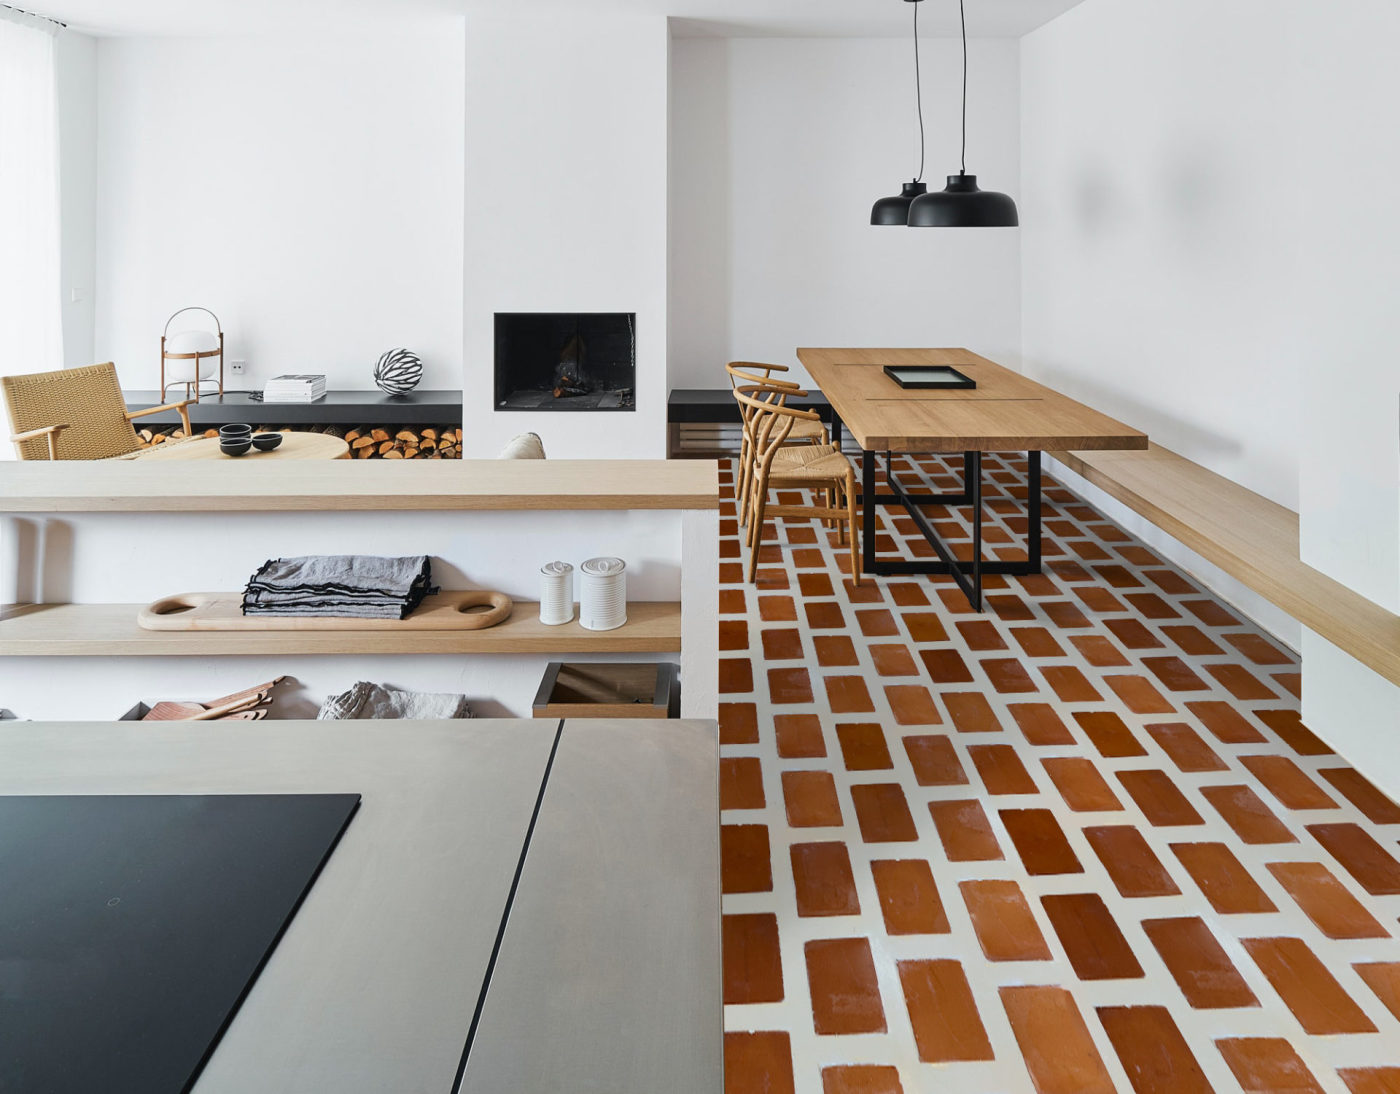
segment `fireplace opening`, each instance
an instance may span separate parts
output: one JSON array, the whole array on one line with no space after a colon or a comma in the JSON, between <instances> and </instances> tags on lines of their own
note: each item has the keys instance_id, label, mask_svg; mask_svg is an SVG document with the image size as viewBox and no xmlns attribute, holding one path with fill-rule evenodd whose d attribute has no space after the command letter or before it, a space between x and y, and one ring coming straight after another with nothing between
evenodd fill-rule
<instances>
[{"instance_id":1,"label":"fireplace opening","mask_svg":"<svg viewBox=\"0 0 1400 1094\"><path fill-rule=\"evenodd\" d=\"M498 410L562 411L635 410L635 313L497 313L495 317L495 405Z\"/></svg>"}]
</instances>

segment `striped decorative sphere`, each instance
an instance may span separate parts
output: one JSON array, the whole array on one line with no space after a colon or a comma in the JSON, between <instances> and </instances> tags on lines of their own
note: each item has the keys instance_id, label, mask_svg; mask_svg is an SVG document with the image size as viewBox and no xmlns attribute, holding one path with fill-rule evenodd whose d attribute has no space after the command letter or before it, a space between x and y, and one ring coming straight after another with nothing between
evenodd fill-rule
<instances>
[{"instance_id":1,"label":"striped decorative sphere","mask_svg":"<svg viewBox=\"0 0 1400 1094\"><path fill-rule=\"evenodd\" d=\"M374 381L379 388L390 395L402 395L412 390L421 380L423 368L422 363L418 356L402 347L386 351L379 359L373 373Z\"/></svg>"}]
</instances>

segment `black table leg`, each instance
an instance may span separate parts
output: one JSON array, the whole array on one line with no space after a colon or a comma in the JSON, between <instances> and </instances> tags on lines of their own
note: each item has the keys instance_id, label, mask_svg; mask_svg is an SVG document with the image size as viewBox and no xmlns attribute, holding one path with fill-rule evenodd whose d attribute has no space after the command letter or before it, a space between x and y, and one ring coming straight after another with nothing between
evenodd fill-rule
<instances>
[{"instance_id":1,"label":"black table leg","mask_svg":"<svg viewBox=\"0 0 1400 1094\"><path fill-rule=\"evenodd\" d=\"M876 515L877 504L875 481L875 452L864 450L862 454L862 493L861 500L862 522L862 566L864 574L877 574L875 555Z\"/></svg>"},{"instance_id":2,"label":"black table leg","mask_svg":"<svg viewBox=\"0 0 1400 1094\"><path fill-rule=\"evenodd\" d=\"M1027 541L1028 564L1032 573L1040 573L1042 562L1042 500L1041 467L1042 454L1038 449L1027 452L1028 469L1027 478L1028 495L1027 500L1028 520Z\"/></svg>"},{"instance_id":3,"label":"black table leg","mask_svg":"<svg viewBox=\"0 0 1400 1094\"><path fill-rule=\"evenodd\" d=\"M982 611L982 500L981 477L981 451L970 451L965 454L966 486L971 497L972 551L972 592L970 598L974 611Z\"/></svg>"}]
</instances>

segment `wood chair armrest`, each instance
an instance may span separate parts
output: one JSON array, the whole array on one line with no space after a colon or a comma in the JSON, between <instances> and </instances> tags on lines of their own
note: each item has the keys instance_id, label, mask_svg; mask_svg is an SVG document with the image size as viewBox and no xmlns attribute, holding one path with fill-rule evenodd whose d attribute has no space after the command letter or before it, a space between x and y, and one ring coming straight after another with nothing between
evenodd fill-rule
<instances>
[{"instance_id":1,"label":"wood chair armrest","mask_svg":"<svg viewBox=\"0 0 1400 1094\"><path fill-rule=\"evenodd\" d=\"M67 422L34 429L12 435L10 440L17 446L23 442L41 437L47 437L49 457L51 461L57 460L56 449L56 440L60 432L71 427Z\"/></svg>"},{"instance_id":2,"label":"wood chair armrest","mask_svg":"<svg viewBox=\"0 0 1400 1094\"><path fill-rule=\"evenodd\" d=\"M126 411L125 416L129 422L138 418L161 412L172 410L177 411L181 419L186 435L190 435L191 429L187 408L194 399L187 399L135 411Z\"/></svg>"}]
</instances>

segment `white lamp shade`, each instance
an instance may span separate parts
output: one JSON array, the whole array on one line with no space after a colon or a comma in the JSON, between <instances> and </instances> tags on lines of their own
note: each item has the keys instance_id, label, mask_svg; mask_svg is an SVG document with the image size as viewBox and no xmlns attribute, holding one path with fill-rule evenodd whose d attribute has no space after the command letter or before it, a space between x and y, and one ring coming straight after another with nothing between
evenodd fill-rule
<instances>
[{"instance_id":1,"label":"white lamp shade","mask_svg":"<svg viewBox=\"0 0 1400 1094\"><path fill-rule=\"evenodd\" d=\"M215 352L219 349L218 335L212 331L192 329L177 332L168 336L165 341L165 351L167 355ZM168 382L181 383L211 378L217 373L217 356L198 359L179 359L166 361L166 377Z\"/></svg>"}]
</instances>

